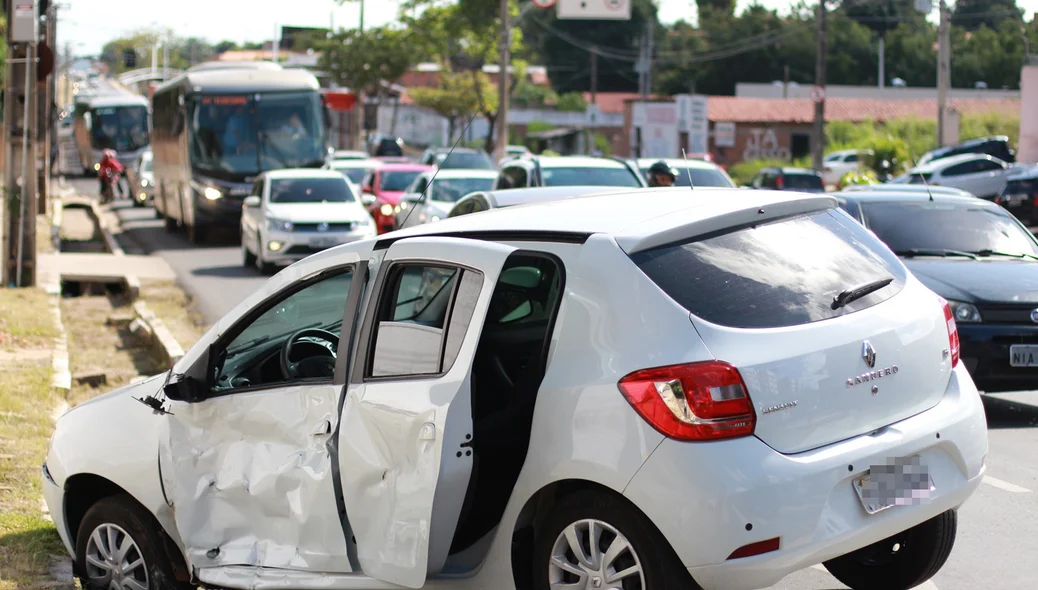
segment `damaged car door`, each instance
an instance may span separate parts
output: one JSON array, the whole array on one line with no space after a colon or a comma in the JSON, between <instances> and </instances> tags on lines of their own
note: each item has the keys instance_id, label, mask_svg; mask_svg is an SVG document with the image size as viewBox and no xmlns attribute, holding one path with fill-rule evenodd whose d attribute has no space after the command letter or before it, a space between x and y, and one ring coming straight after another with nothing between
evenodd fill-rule
<instances>
[{"instance_id":1,"label":"damaged car door","mask_svg":"<svg viewBox=\"0 0 1038 590\"><path fill-rule=\"evenodd\" d=\"M515 248L491 242L453 238L424 237L395 241L385 254L365 316L344 404L339 442L339 462L347 517L356 542L356 556L362 573L375 579L412 588L424 586L427 576L439 573L444 566L466 494L472 467L472 412L470 392L471 368L490 299L504 263Z\"/></svg>"},{"instance_id":2,"label":"damaged car door","mask_svg":"<svg viewBox=\"0 0 1038 590\"><path fill-rule=\"evenodd\" d=\"M202 581L218 579L224 568L272 568L302 572L351 572L337 500L334 460L329 447L337 427L344 373L353 319L342 325L351 289L362 289L366 270L355 254L351 264L309 272L310 276L291 283L229 325L179 379L166 388L172 401L160 459L163 485L189 565Z\"/></svg>"}]
</instances>

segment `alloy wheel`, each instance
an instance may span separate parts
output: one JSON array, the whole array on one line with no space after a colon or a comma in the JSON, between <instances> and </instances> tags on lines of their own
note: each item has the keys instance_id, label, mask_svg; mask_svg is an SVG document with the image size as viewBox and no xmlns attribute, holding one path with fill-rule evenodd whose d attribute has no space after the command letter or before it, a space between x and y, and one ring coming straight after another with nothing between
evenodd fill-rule
<instances>
[{"instance_id":1,"label":"alloy wheel","mask_svg":"<svg viewBox=\"0 0 1038 590\"><path fill-rule=\"evenodd\" d=\"M630 541L614 527L605 522L595 519L585 519L570 524L558 536L553 548L548 569L549 583L552 590L645 590L645 576L641 560Z\"/></svg>"},{"instance_id":2,"label":"alloy wheel","mask_svg":"<svg viewBox=\"0 0 1038 590\"><path fill-rule=\"evenodd\" d=\"M105 523L95 528L87 543L86 552L86 579L92 587L105 588L112 590L148 590L149 584L148 567L137 543L125 530L115 524Z\"/></svg>"}]
</instances>

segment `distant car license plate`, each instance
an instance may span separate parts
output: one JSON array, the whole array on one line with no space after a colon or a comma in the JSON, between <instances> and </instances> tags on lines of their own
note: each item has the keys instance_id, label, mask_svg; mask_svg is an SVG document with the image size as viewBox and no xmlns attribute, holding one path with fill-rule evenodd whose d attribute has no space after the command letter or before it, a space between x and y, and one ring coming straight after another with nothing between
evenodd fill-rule
<instances>
[{"instance_id":1,"label":"distant car license plate","mask_svg":"<svg viewBox=\"0 0 1038 590\"><path fill-rule=\"evenodd\" d=\"M1010 363L1012 367L1038 367L1038 345L1012 345L1010 348Z\"/></svg>"},{"instance_id":2,"label":"distant car license plate","mask_svg":"<svg viewBox=\"0 0 1038 590\"><path fill-rule=\"evenodd\" d=\"M855 490L867 513L874 514L896 506L918 504L930 498L932 493L936 489L932 478L918 456L895 459L891 464L874 466L864 475L858 477L852 482Z\"/></svg>"},{"instance_id":3,"label":"distant car license plate","mask_svg":"<svg viewBox=\"0 0 1038 590\"><path fill-rule=\"evenodd\" d=\"M312 248L329 248L334 246L338 244L338 242L335 238L322 237L318 238L311 238L309 241L309 246Z\"/></svg>"}]
</instances>

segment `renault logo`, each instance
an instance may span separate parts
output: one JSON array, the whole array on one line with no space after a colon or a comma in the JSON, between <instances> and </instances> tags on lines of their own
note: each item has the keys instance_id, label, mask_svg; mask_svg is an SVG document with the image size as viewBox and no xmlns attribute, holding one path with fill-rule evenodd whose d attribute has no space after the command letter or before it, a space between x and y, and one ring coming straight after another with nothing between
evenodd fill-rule
<instances>
[{"instance_id":1,"label":"renault logo","mask_svg":"<svg viewBox=\"0 0 1038 590\"><path fill-rule=\"evenodd\" d=\"M1034 323L1038 323L1038 308L1035 309L1030 312L1030 318Z\"/></svg>"},{"instance_id":2,"label":"renault logo","mask_svg":"<svg viewBox=\"0 0 1038 590\"><path fill-rule=\"evenodd\" d=\"M329 229L329 225L327 222L323 222L318 224L317 228L319 232L327 232Z\"/></svg>"},{"instance_id":3,"label":"renault logo","mask_svg":"<svg viewBox=\"0 0 1038 590\"><path fill-rule=\"evenodd\" d=\"M862 357L869 368L874 368L876 364L876 351L869 341L864 341L862 348Z\"/></svg>"}]
</instances>

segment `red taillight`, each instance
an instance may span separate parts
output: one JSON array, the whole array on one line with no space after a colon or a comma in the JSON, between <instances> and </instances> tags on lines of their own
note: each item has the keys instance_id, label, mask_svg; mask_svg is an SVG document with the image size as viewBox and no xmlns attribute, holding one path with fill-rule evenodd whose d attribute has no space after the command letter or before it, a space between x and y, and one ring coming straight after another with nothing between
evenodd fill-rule
<instances>
[{"instance_id":1,"label":"red taillight","mask_svg":"<svg viewBox=\"0 0 1038 590\"><path fill-rule=\"evenodd\" d=\"M784 177L779 175L776 179L776 187L780 190L784 188Z\"/></svg>"},{"instance_id":2,"label":"red taillight","mask_svg":"<svg viewBox=\"0 0 1038 590\"><path fill-rule=\"evenodd\" d=\"M657 430L671 438L684 441L703 441L736 438L753 434L755 426L755 412L745 385L737 369L725 362L712 361L661 367L633 372L619 381L619 388L638 413Z\"/></svg>"},{"instance_id":3,"label":"red taillight","mask_svg":"<svg viewBox=\"0 0 1038 590\"><path fill-rule=\"evenodd\" d=\"M953 368L956 367L960 359L960 342L954 315L949 302L942 297L938 296L942 304L947 328L952 365Z\"/></svg>"}]
</instances>

